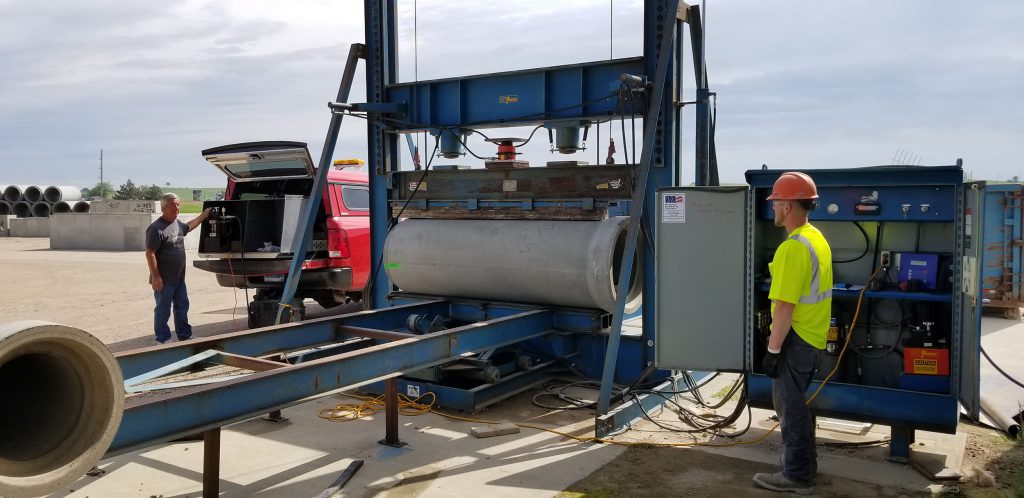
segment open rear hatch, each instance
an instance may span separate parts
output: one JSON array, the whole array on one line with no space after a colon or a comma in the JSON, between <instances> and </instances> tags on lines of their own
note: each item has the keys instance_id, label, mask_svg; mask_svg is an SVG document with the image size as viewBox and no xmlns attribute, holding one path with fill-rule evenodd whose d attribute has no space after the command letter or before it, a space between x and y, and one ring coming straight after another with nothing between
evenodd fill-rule
<instances>
[{"instance_id":1,"label":"open rear hatch","mask_svg":"<svg viewBox=\"0 0 1024 498\"><path fill-rule=\"evenodd\" d=\"M226 145L202 151L204 158L224 173L231 181L227 200L205 202L203 208L216 208L216 213L201 227L199 255L204 258L236 259L243 257L250 260L290 259L294 246L298 245L296 226L308 203L308 196L313 184L315 168L305 142L266 141ZM307 256L326 249L325 214L320 212L313 229L313 240ZM218 271L198 261L194 266L211 271ZM278 262L273 269L262 268L273 273L280 271ZM247 270L253 270L252 265L247 265Z\"/></svg>"}]
</instances>

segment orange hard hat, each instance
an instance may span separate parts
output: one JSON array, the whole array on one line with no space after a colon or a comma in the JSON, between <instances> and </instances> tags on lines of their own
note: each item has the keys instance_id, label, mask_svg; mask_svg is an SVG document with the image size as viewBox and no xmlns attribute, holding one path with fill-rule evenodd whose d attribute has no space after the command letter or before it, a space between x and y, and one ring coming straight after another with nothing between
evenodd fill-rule
<instances>
[{"instance_id":1,"label":"orange hard hat","mask_svg":"<svg viewBox=\"0 0 1024 498\"><path fill-rule=\"evenodd\" d=\"M816 186L811 177L804 173L798 172L784 172L774 184L771 195L766 199L771 200L804 200L817 199L818 197Z\"/></svg>"}]
</instances>

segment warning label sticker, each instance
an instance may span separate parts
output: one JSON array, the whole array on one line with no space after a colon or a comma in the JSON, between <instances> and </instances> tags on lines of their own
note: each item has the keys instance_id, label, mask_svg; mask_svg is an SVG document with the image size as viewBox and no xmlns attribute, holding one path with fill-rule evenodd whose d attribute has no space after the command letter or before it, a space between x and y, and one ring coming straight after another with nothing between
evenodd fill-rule
<instances>
[{"instance_id":1,"label":"warning label sticker","mask_svg":"<svg viewBox=\"0 0 1024 498\"><path fill-rule=\"evenodd\" d=\"M662 223L686 223L685 193L662 193Z\"/></svg>"}]
</instances>

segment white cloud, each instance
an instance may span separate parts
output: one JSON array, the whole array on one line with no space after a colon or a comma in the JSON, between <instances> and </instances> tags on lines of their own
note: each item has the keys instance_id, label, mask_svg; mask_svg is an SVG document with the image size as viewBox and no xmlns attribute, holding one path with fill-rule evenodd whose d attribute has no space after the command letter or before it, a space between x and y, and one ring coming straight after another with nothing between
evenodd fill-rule
<instances>
[{"instance_id":1,"label":"white cloud","mask_svg":"<svg viewBox=\"0 0 1024 498\"><path fill-rule=\"evenodd\" d=\"M95 182L98 149L105 149L107 177L116 182L218 186L225 180L199 156L200 149L225 143L271 139L303 140L318 157L329 116L325 103L335 95L349 44L363 41L362 1L352 0L132 2L98 0L85 3L0 0L0 155L0 183L68 183L86 186ZM711 86L718 94L718 145L723 180L740 181L743 170L764 164L819 167L873 165L888 161L898 148L910 149L927 163L948 164L960 156L977 179L1015 174L1022 151L1024 40L1016 23L1024 16L1024 4L1007 0L969 4L925 1L850 3L808 1L777 3L713 0L708 4L707 53ZM586 1L461 2L438 0L399 0L400 80L413 80L414 55L412 7L415 3L419 80L606 59L609 51L609 3ZM615 0L615 57L639 55L642 43L641 1ZM365 157L365 122L346 118L336 157ZM682 124L685 180L692 177L692 115L687 109ZM551 159L543 136L527 146L527 158L537 164ZM576 158L593 161L607 145L607 125L602 128L602 142ZM489 155L492 145L470 140L473 151ZM361 72L350 100L363 100ZM687 62L685 88L692 99L691 67ZM505 130L525 136L530 130Z\"/></svg>"}]
</instances>

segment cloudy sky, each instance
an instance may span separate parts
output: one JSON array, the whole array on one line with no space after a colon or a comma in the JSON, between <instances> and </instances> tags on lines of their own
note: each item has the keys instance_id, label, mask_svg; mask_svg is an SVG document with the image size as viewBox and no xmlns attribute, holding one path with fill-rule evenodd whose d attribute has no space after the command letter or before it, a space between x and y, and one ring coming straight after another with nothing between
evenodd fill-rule
<instances>
[{"instance_id":1,"label":"cloudy sky","mask_svg":"<svg viewBox=\"0 0 1024 498\"><path fill-rule=\"evenodd\" d=\"M325 103L335 96L349 44L363 41L362 2L355 0L206 0L126 2L122 0L60 1L0 0L0 184L66 184L91 187L99 178L99 149L104 151L104 177L116 187L129 178L142 185L221 186L225 179L200 158L201 149L234 142L277 139L308 142L315 160L319 156L329 118ZM867 166L901 161L927 165L950 164L962 156L968 174L977 179L1006 179L1024 173L1024 3L1008 0L961 2L927 0L886 2L707 0L707 60L712 89L718 93L718 150L723 181L741 181L744 170L761 166L804 168ZM529 0L525 1L400 0L400 80L407 81L456 76L641 55L641 1ZM365 157L365 122L347 118L335 157ZM544 140L529 144L525 158L539 165L551 158ZM364 101L361 71L351 101ZM477 140L468 145L482 155L493 153ZM686 115L684 137L692 136L692 115ZM592 148L579 158L592 161L597 154ZM693 178L688 160L686 181Z\"/></svg>"}]
</instances>

